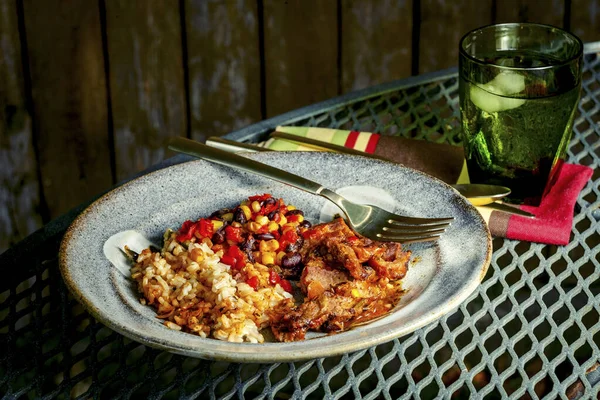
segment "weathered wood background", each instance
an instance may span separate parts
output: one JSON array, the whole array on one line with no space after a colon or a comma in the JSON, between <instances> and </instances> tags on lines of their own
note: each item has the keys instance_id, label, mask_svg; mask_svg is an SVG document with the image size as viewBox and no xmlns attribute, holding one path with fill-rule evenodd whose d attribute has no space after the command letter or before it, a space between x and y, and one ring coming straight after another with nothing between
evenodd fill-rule
<instances>
[{"instance_id":1,"label":"weathered wood background","mask_svg":"<svg viewBox=\"0 0 600 400\"><path fill-rule=\"evenodd\" d=\"M165 144L168 137L180 135L202 140L211 135L221 135L265 118L356 89L457 65L457 41L467 30L494 22L525 21L548 23L570 30L586 41L600 41L600 0L145 0L0 0L0 252L62 213L104 191L117 182L166 157Z\"/></svg>"}]
</instances>

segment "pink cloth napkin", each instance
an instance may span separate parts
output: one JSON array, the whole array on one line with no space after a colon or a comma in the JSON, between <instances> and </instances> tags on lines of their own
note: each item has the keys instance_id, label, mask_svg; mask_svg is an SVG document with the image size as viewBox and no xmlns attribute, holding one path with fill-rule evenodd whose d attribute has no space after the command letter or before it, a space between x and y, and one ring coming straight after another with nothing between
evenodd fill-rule
<instances>
[{"instance_id":1,"label":"pink cloth napkin","mask_svg":"<svg viewBox=\"0 0 600 400\"><path fill-rule=\"evenodd\" d=\"M573 214L574 207L579 194L593 174L593 170L589 167L573 164L563 164L558 179L538 207L522 205L521 209L536 215L535 220L515 215L504 214L495 219L495 223L502 224L506 219L506 238L560 245L569 244L574 215Z\"/></svg>"}]
</instances>

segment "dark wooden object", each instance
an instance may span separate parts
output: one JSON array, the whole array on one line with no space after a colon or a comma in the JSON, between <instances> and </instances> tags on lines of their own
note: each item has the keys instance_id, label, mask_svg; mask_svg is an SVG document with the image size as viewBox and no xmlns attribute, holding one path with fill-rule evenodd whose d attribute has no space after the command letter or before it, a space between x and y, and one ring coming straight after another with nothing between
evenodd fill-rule
<instances>
[{"instance_id":1,"label":"dark wooden object","mask_svg":"<svg viewBox=\"0 0 600 400\"><path fill-rule=\"evenodd\" d=\"M178 3L174 1L151 1L107 0L106 5L106 25L111 98L114 136L116 177L119 181L164 159L166 155L166 146L171 136L187 136L186 98L185 93L180 16Z\"/></svg>"},{"instance_id":2,"label":"dark wooden object","mask_svg":"<svg viewBox=\"0 0 600 400\"><path fill-rule=\"evenodd\" d=\"M570 15L570 30L581 38L585 42L597 41L600 40L600 0L571 0Z\"/></svg>"},{"instance_id":3,"label":"dark wooden object","mask_svg":"<svg viewBox=\"0 0 600 400\"><path fill-rule=\"evenodd\" d=\"M36 160L34 152L30 113L27 107L19 30L16 2L0 2L0 67L0 251L9 247L37 228L41 227L42 221L40 210L40 194Z\"/></svg>"},{"instance_id":4,"label":"dark wooden object","mask_svg":"<svg viewBox=\"0 0 600 400\"><path fill-rule=\"evenodd\" d=\"M342 57L341 69L342 73L342 91L346 92L393 80L407 77L411 75L412 60L412 1L404 0L396 2L384 2L351 0L341 2L342 25L341 29Z\"/></svg>"},{"instance_id":5,"label":"dark wooden object","mask_svg":"<svg viewBox=\"0 0 600 400\"><path fill-rule=\"evenodd\" d=\"M455 1L421 0L421 11L419 49L419 73L430 72L447 68L458 65L458 44L462 36L467 32L478 27L492 23L492 0L471 0Z\"/></svg>"},{"instance_id":6,"label":"dark wooden object","mask_svg":"<svg viewBox=\"0 0 600 400\"><path fill-rule=\"evenodd\" d=\"M110 153L114 151L109 145L106 85L99 9L98 4L93 2L48 0L42 1L25 0L23 4L28 57L31 77L31 92L33 103L34 136L37 144L39 165L45 198L51 219L57 217L71 208L109 188L113 182L111 170Z\"/></svg>"},{"instance_id":7,"label":"dark wooden object","mask_svg":"<svg viewBox=\"0 0 600 400\"><path fill-rule=\"evenodd\" d=\"M272 116L336 96L338 92L337 6L335 1L273 0L264 0L264 57L266 117Z\"/></svg>"},{"instance_id":8,"label":"dark wooden object","mask_svg":"<svg viewBox=\"0 0 600 400\"><path fill-rule=\"evenodd\" d=\"M512 22L516 21L523 22L534 22L552 25L564 28L565 2L561 0L503 0L501 1L496 1L496 22Z\"/></svg>"},{"instance_id":9,"label":"dark wooden object","mask_svg":"<svg viewBox=\"0 0 600 400\"><path fill-rule=\"evenodd\" d=\"M187 44L191 135L193 139L203 141L208 137L229 132L258 121L262 118L260 101L261 95L258 8L256 3L247 1L195 0L185 0L185 26L187 33Z\"/></svg>"}]
</instances>

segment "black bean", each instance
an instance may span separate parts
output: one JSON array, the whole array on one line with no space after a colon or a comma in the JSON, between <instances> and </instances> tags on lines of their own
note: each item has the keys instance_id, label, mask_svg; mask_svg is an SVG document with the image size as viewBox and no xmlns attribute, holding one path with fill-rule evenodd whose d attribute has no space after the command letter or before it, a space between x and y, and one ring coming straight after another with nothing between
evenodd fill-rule
<instances>
[{"instance_id":1,"label":"black bean","mask_svg":"<svg viewBox=\"0 0 600 400\"><path fill-rule=\"evenodd\" d=\"M296 243L289 243L291 244L287 244L284 250L287 252L296 252L299 248Z\"/></svg>"},{"instance_id":2,"label":"black bean","mask_svg":"<svg viewBox=\"0 0 600 400\"><path fill-rule=\"evenodd\" d=\"M304 216L303 210L295 209L293 210L288 211L286 215L300 215Z\"/></svg>"},{"instance_id":3,"label":"black bean","mask_svg":"<svg viewBox=\"0 0 600 400\"><path fill-rule=\"evenodd\" d=\"M306 220L302 221L299 225L300 227L309 228L312 226L311 222L307 221L309 220Z\"/></svg>"},{"instance_id":4,"label":"black bean","mask_svg":"<svg viewBox=\"0 0 600 400\"><path fill-rule=\"evenodd\" d=\"M270 197L266 199L265 199L263 203L263 205L266 205L275 204L277 200L275 198L271 197Z\"/></svg>"},{"instance_id":5,"label":"black bean","mask_svg":"<svg viewBox=\"0 0 600 400\"><path fill-rule=\"evenodd\" d=\"M302 236L299 236L295 243L291 243L286 246L285 251L288 252L294 252L299 250L302 246L304 242L304 240Z\"/></svg>"},{"instance_id":6,"label":"black bean","mask_svg":"<svg viewBox=\"0 0 600 400\"><path fill-rule=\"evenodd\" d=\"M224 242L226 238L225 236L224 227L222 227L216 231L213 235L212 238L212 242L215 244L220 244Z\"/></svg>"},{"instance_id":7,"label":"black bean","mask_svg":"<svg viewBox=\"0 0 600 400\"><path fill-rule=\"evenodd\" d=\"M221 219L224 214L231 212L231 210L227 208L223 208L221 209L216 211L211 214L209 218L217 218Z\"/></svg>"},{"instance_id":8,"label":"black bean","mask_svg":"<svg viewBox=\"0 0 600 400\"><path fill-rule=\"evenodd\" d=\"M269 233L266 233L262 234L257 234L256 237L259 240L271 240L275 238L273 234Z\"/></svg>"},{"instance_id":9,"label":"black bean","mask_svg":"<svg viewBox=\"0 0 600 400\"><path fill-rule=\"evenodd\" d=\"M298 253L293 253L289 255L285 255L282 259L282 266L285 268L289 269L293 268L299 264L301 262L302 258L300 254Z\"/></svg>"},{"instance_id":10,"label":"black bean","mask_svg":"<svg viewBox=\"0 0 600 400\"><path fill-rule=\"evenodd\" d=\"M278 209L276 210L275 210L269 213L267 216L269 220L273 220L275 216L279 211L279 209Z\"/></svg>"},{"instance_id":11,"label":"black bean","mask_svg":"<svg viewBox=\"0 0 600 400\"><path fill-rule=\"evenodd\" d=\"M250 263L254 263L255 261L255 259L252 253L252 251L245 251L245 253L247 256L248 260Z\"/></svg>"},{"instance_id":12,"label":"black bean","mask_svg":"<svg viewBox=\"0 0 600 400\"><path fill-rule=\"evenodd\" d=\"M247 252L251 252L255 241L255 239L252 235L248 235L248 236L240 245L240 249Z\"/></svg>"},{"instance_id":13,"label":"black bean","mask_svg":"<svg viewBox=\"0 0 600 400\"><path fill-rule=\"evenodd\" d=\"M247 222L247 220L243 210L240 208L238 208L234 211L233 220L241 224L243 224Z\"/></svg>"}]
</instances>

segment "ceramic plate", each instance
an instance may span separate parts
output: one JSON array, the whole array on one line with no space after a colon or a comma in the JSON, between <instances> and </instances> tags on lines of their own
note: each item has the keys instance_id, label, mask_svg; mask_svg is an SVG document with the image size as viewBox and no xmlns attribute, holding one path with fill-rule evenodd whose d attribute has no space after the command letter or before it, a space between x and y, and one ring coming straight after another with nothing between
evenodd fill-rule
<instances>
[{"instance_id":1,"label":"ceramic plate","mask_svg":"<svg viewBox=\"0 0 600 400\"><path fill-rule=\"evenodd\" d=\"M73 294L95 318L124 335L150 346L189 356L237 362L282 362L332 356L370 347L409 333L452 311L474 291L486 273L492 252L491 238L485 222L473 206L450 186L420 172L395 164L361 157L319 152L266 152L247 155L252 158L301 175L351 198L379 205L391 211L411 216L434 217L454 216L455 220L438 242L409 245L414 257L402 285L406 292L399 304L386 317L341 333L329 335L311 334L307 340L291 343L239 344L201 338L195 335L171 330L164 326L150 307L141 305L137 291L125 268L117 268L107 259L113 240L128 231L135 231L157 244L161 244L162 233L169 227L176 229L185 220L203 217L222 207L232 207L251 195L270 193L303 210L311 222L328 221L337 211L327 200L276 182L204 161L192 161L163 169L138 178L112 191L95 202L76 219L68 230L61 245L60 266L65 282Z\"/></svg>"}]
</instances>

